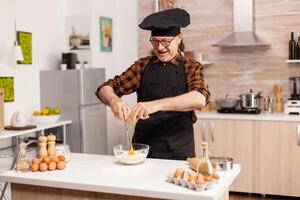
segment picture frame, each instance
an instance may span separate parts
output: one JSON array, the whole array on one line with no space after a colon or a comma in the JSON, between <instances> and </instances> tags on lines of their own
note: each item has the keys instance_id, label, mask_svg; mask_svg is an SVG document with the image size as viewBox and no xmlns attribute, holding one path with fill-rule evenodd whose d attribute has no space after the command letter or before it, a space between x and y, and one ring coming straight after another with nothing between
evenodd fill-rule
<instances>
[{"instance_id":1,"label":"picture frame","mask_svg":"<svg viewBox=\"0 0 300 200\"><path fill-rule=\"evenodd\" d=\"M16 62L19 64L32 64L32 33L29 32L17 31L17 40L19 45L20 45L23 55L24 60L18 61Z\"/></svg>"},{"instance_id":2,"label":"picture frame","mask_svg":"<svg viewBox=\"0 0 300 200\"><path fill-rule=\"evenodd\" d=\"M99 24L100 36L99 34L100 40L100 51L103 52L112 52L113 38L113 23L112 18L106 17L101 16L99 19Z\"/></svg>"},{"instance_id":3,"label":"picture frame","mask_svg":"<svg viewBox=\"0 0 300 200\"><path fill-rule=\"evenodd\" d=\"M90 17L88 16L67 16L66 21L66 29L69 46L69 50L78 50L80 51L85 50L90 50Z\"/></svg>"},{"instance_id":4,"label":"picture frame","mask_svg":"<svg viewBox=\"0 0 300 200\"><path fill-rule=\"evenodd\" d=\"M13 102L14 100L14 77L0 77L0 88L3 88L4 90L4 102Z\"/></svg>"}]
</instances>

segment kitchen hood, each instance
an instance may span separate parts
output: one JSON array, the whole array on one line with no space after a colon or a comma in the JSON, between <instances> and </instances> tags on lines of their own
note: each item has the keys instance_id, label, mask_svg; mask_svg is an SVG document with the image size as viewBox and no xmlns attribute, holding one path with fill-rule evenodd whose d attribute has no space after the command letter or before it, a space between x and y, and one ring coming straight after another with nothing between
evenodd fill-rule
<instances>
[{"instance_id":1,"label":"kitchen hood","mask_svg":"<svg viewBox=\"0 0 300 200\"><path fill-rule=\"evenodd\" d=\"M254 31L254 23L253 25L254 17L253 18L254 10L254 4L253 0L233 0L233 25L234 32L224 38L218 42L212 45L214 47L269 47L270 45L258 36Z\"/></svg>"}]
</instances>

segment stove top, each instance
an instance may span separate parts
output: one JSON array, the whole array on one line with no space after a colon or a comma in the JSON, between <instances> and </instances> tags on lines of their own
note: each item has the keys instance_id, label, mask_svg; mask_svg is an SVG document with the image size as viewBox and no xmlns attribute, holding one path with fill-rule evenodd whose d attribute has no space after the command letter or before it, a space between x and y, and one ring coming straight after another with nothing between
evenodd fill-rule
<instances>
[{"instance_id":1,"label":"stove top","mask_svg":"<svg viewBox=\"0 0 300 200\"><path fill-rule=\"evenodd\" d=\"M217 112L221 113L236 114L259 114L261 113L261 109L218 109Z\"/></svg>"}]
</instances>

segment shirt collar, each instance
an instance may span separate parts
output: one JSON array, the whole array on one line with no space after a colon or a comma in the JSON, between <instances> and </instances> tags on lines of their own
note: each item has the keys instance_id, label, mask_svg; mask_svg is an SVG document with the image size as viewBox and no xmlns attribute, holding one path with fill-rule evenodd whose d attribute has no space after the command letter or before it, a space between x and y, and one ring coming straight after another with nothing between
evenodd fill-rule
<instances>
[{"instance_id":1,"label":"shirt collar","mask_svg":"<svg viewBox=\"0 0 300 200\"><path fill-rule=\"evenodd\" d=\"M169 61L167 62L170 62L176 66L179 66L179 61L183 58L180 52L178 52L178 54L173 58ZM156 57L158 56L154 56L153 64L154 63L162 62Z\"/></svg>"}]
</instances>

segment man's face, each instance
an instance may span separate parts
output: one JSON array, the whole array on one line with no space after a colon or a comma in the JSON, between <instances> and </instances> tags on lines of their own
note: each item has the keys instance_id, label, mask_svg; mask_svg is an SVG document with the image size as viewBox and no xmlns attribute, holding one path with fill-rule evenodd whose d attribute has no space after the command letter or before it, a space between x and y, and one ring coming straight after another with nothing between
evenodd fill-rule
<instances>
[{"instance_id":1,"label":"man's face","mask_svg":"<svg viewBox=\"0 0 300 200\"><path fill-rule=\"evenodd\" d=\"M170 61L173 57L177 55L178 51L178 47L180 43L182 38L182 34L178 34L178 35L174 37L156 36L152 36L150 39L154 49L154 51L156 55L160 61L165 62Z\"/></svg>"}]
</instances>

